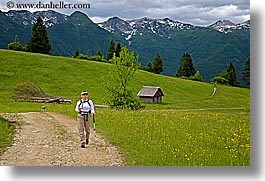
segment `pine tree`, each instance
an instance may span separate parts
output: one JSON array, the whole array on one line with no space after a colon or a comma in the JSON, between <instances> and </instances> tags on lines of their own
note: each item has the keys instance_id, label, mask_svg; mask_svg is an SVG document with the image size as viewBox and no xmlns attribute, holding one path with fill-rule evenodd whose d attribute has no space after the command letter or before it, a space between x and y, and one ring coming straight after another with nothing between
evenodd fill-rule
<instances>
[{"instance_id":1,"label":"pine tree","mask_svg":"<svg viewBox=\"0 0 265 181\"><path fill-rule=\"evenodd\" d=\"M97 55L101 57L102 57L102 55L100 49L98 49Z\"/></svg>"},{"instance_id":2,"label":"pine tree","mask_svg":"<svg viewBox=\"0 0 265 181\"><path fill-rule=\"evenodd\" d=\"M120 42L118 42L116 46L115 52L115 56L118 57L120 57L120 52L122 48Z\"/></svg>"},{"instance_id":3,"label":"pine tree","mask_svg":"<svg viewBox=\"0 0 265 181\"><path fill-rule=\"evenodd\" d=\"M159 53L157 53L154 60L153 65L153 72L157 74L160 74L163 70L163 60L161 58Z\"/></svg>"},{"instance_id":4,"label":"pine tree","mask_svg":"<svg viewBox=\"0 0 265 181\"><path fill-rule=\"evenodd\" d=\"M242 79L249 87L250 83L250 58L248 58L245 64L245 67L243 72L242 73Z\"/></svg>"},{"instance_id":5,"label":"pine tree","mask_svg":"<svg viewBox=\"0 0 265 181\"><path fill-rule=\"evenodd\" d=\"M115 44L113 38L110 42L107 55L107 59L108 61L113 58L113 56L115 52Z\"/></svg>"},{"instance_id":6,"label":"pine tree","mask_svg":"<svg viewBox=\"0 0 265 181\"><path fill-rule=\"evenodd\" d=\"M74 58L78 58L80 54L80 52L78 48L76 48L75 53L76 54L72 57Z\"/></svg>"},{"instance_id":7,"label":"pine tree","mask_svg":"<svg viewBox=\"0 0 265 181\"><path fill-rule=\"evenodd\" d=\"M232 62L231 61L227 69L227 78L229 85L233 86L237 86L236 75L236 73L235 68Z\"/></svg>"},{"instance_id":8,"label":"pine tree","mask_svg":"<svg viewBox=\"0 0 265 181\"><path fill-rule=\"evenodd\" d=\"M176 75L178 77L188 77L192 76L196 74L196 70L195 69L191 58L189 53L184 53L182 56Z\"/></svg>"},{"instance_id":9,"label":"pine tree","mask_svg":"<svg viewBox=\"0 0 265 181\"><path fill-rule=\"evenodd\" d=\"M30 39L27 45L27 51L31 52L36 53L50 54L51 52L51 47L48 36L46 28L43 21L40 17L38 17L36 23L33 25L31 38Z\"/></svg>"}]
</instances>

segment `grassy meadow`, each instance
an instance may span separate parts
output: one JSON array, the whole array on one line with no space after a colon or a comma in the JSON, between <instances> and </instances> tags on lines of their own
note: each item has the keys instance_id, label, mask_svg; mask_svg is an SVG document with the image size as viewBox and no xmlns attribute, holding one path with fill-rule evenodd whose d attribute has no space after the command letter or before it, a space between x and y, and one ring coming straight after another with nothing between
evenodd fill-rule
<instances>
[{"instance_id":1,"label":"grassy meadow","mask_svg":"<svg viewBox=\"0 0 265 181\"><path fill-rule=\"evenodd\" d=\"M96 108L97 132L101 133L112 143L116 145L124 156L128 165L173 166L211 166L215 165L228 166L250 166L250 93L249 89L238 88L219 85L215 97L209 97L213 88L212 84L179 79L174 77L157 75L140 70L136 72L135 77L130 86L134 88L136 95L143 85L159 86L165 94L162 104L145 104L145 109L137 111L114 110L103 108ZM0 113L43 111L41 107L42 103L17 102L12 99L16 85L25 82L32 82L39 85L46 94L73 99L73 104L46 104L46 111L61 113L73 118L77 117L74 111L75 103L80 97L80 92L84 89L88 91L94 104L104 104L107 95L101 82L108 77L108 73L111 69L111 65L104 63L81 60L70 58L20 52L0 50Z\"/></svg>"}]
</instances>

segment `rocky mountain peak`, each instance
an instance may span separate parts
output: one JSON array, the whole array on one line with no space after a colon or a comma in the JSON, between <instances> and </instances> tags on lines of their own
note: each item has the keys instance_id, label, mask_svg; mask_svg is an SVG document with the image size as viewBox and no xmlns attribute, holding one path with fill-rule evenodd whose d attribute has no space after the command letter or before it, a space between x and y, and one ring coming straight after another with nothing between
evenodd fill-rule
<instances>
[{"instance_id":1,"label":"rocky mountain peak","mask_svg":"<svg viewBox=\"0 0 265 181\"><path fill-rule=\"evenodd\" d=\"M43 20L46 27L49 27L62 22L66 20L67 19L67 15L62 14L52 10L44 11L40 11L34 12L32 13L26 10L21 10L17 11L15 10L11 10L5 13L7 17L8 16L11 17L12 20L19 22L24 25L30 25L36 22L37 17L41 17Z\"/></svg>"},{"instance_id":2,"label":"rocky mountain peak","mask_svg":"<svg viewBox=\"0 0 265 181\"><path fill-rule=\"evenodd\" d=\"M220 20L218 21L213 24L209 26L208 27L216 30L220 32L227 33L232 32L234 30L246 30L250 29L250 20L246 21L243 23L236 24L228 20Z\"/></svg>"},{"instance_id":3,"label":"rocky mountain peak","mask_svg":"<svg viewBox=\"0 0 265 181\"><path fill-rule=\"evenodd\" d=\"M100 27L108 31L113 33L114 32L118 33L124 36L126 40L129 40L134 34L135 36L137 32L141 33L142 32L150 32L161 35L164 35L175 29L191 29L196 27L190 24L186 24L166 18L162 19L154 19L146 17L140 18L141 19L127 20L123 20L119 18L115 17L111 18L104 22L98 24Z\"/></svg>"}]
</instances>

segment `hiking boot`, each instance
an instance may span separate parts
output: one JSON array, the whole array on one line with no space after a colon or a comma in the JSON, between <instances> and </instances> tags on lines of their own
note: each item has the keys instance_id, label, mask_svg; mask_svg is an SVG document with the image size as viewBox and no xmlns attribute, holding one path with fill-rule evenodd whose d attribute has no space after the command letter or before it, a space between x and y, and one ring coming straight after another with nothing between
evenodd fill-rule
<instances>
[{"instance_id":1,"label":"hiking boot","mask_svg":"<svg viewBox=\"0 0 265 181\"><path fill-rule=\"evenodd\" d=\"M85 145L81 145L81 148L85 148Z\"/></svg>"},{"instance_id":2,"label":"hiking boot","mask_svg":"<svg viewBox=\"0 0 265 181\"><path fill-rule=\"evenodd\" d=\"M89 143L89 139L86 139L86 145L90 144Z\"/></svg>"}]
</instances>

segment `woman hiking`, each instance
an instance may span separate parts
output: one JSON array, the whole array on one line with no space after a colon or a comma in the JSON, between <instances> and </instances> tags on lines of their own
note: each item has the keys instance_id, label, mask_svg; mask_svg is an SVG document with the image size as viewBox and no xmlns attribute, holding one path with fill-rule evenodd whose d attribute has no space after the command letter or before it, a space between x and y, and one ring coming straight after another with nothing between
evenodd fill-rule
<instances>
[{"instance_id":1,"label":"woman hiking","mask_svg":"<svg viewBox=\"0 0 265 181\"><path fill-rule=\"evenodd\" d=\"M79 133L80 137L81 148L85 148L85 144L89 144L90 129L91 115L91 113L94 117L95 113L94 106L92 101L88 99L88 92L86 91L82 91L81 94L81 100L78 101L76 105L75 110L78 114L77 116L78 128Z\"/></svg>"}]
</instances>

